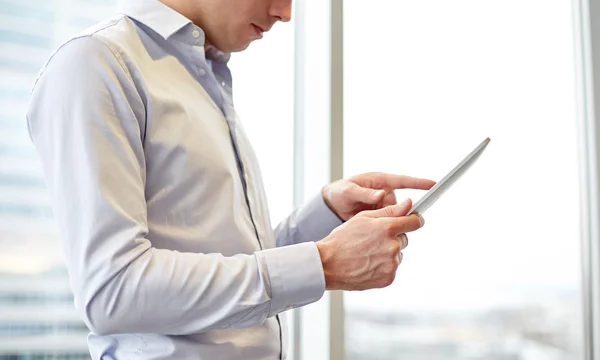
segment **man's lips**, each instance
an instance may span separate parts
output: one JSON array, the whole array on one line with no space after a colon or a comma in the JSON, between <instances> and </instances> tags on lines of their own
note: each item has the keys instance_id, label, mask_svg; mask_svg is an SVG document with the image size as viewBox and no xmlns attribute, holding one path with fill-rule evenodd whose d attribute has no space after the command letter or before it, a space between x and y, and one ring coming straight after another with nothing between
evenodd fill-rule
<instances>
[{"instance_id":1,"label":"man's lips","mask_svg":"<svg viewBox=\"0 0 600 360\"><path fill-rule=\"evenodd\" d=\"M258 37L262 37L265 32L269 31L269 28L267 27L259 26L261 25L252 24L253 27Z\"/></svg>"}]
</instances>

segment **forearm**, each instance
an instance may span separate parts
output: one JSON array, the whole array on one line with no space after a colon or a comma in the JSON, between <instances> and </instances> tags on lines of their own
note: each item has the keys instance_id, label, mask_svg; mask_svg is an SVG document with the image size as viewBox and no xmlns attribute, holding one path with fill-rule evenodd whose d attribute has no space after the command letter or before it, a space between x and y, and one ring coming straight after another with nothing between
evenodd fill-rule
<instances>
[{"instance_id":1,"label":"forearm","mask_svg":"<svg viewBox=\"0 0 600 360\"><path fill-rule=\"evenodd\" d=\"M273 249L250 255L243 254L230 257L225 257L219 254L202 254L180 253L162 249L148 248L109 279L110 269L109 263L94 274L86 273L90 281L75 288L77 308L92 331L97 334L134 333L153 333L175 335L198 333L219 329L253 327L280 312L318 300L322 295L325 287L318 251L304 244L291 249Z\"/></svg>"}]
</instances>

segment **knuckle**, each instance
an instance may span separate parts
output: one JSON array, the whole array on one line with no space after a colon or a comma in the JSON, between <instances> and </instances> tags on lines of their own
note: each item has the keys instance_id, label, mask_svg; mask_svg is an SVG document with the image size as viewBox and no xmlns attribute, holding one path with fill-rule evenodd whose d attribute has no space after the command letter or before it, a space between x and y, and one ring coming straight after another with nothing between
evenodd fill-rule
<instances>
[{"instance_id":1,"label":"knuckle","mask_svg":"<svg viewBox=\"0 0 600 360\"><path fill-rule=\"evenodd\" d=\"M415 214L413 217L412 221L414 222L413 225L415 228L415 230L421 228L421 219L420 215Z\"/></svg>"},{"instance_id":2,"label":"knuckle","mask_svg":"<svg viewBox=\"0 0 600 360\"><path fill-rule=\"evenodd\" d=\"M394 223L390 222L389 222L385 224L384 228L385 234L389 236L394 238L396 237L397 229Z\"/></svg>"},{"instance_id":3,"label":"knuckle","mask_svg":"<svg viewBox=\"0 0 600 360\"><path fill-rule=\"evenodd\" d=\"M385 277L380 279L376 282L374 287L377 288L384 288L390 285L387 278L386 279Z\"/></svg>"},{"instance_id":4,"label":"knuckle","mask_svg":"<svg viewBox=\"0 0 600 360\"><path fill-rule=\"evenodd\" d=\"M379 276L378 276L376 281L375 282L375 287L382 288L389 286L394 282L396 276L396 272L394 271L390 271L388 272L383 273Z\"/></svg>"},{"instance_id":5,"label":"knuckle","mask_svg":"<svg viewBox=\"0 0 600 360\"><path fill-rule=\"evenodd\" d=\"M419 218L415 215L411 215L410 217L406 217L404 220L403 227L404 232L410 232L418 230L420 227L420 222Z\"/></svg>"},{"instance_id":6,"label":"knuckle","mask_svg":"<svg viewBox=\"0 0 600 360\"><path fill-rule=\"evenodd\" d=\"M385 276L387 277L391 276L395 276L395 275L397 268L396 259L396 255L394 255L394 257L388 261L383 269L382 269Z\"/></svg>"},{"instance_id":7,"label":"knuckle","mask_svg":"<svg viewBox=\"0 0 600 360\"><path fill-rule=\"evenodd\" d=\"M350 187L347 183L340 188L340 194L345 197L346 196L348 196L351 192L351 185Z\"/></svg>"},{"instance_id":8,"label":"knuckle","mask_svg":"<svg viewBox=\"0 0 600 360\"><path fill-rule=\"evenodd\" d=\"M393 240L395 241L390 241L390 246L389 253L390 251L390 256L395 257L400 250L403 243L399 242L401 241L397 241Z\"/></svg>"},{"instance_id":9,"label":"knuckle","mask_svg":"<svg viewBox=\"0 0 600 360\"><path fill-rule=\"evenodd\" d=\"M385 277L384 281L384 285L385 287L389 286L394 283L395 277L395 272Z\"/></svg>"},{"instance_id":10,"label":"knuckle","mask_svg":"<svg viewBox=\"0 0 600 360\"><path fill-rule=\"evenodd\" d=\"M391 217L394 215L393 207L389 206L388 206L384 208L383 207L383 211L386 216Z\"/></svg>"}]
</instances>

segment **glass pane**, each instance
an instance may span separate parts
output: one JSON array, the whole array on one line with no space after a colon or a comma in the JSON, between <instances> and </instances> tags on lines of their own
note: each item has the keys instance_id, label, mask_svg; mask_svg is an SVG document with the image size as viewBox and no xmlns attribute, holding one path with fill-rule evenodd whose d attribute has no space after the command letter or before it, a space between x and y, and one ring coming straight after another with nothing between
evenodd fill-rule
<instances>
[{"instance_id":1,"label":"glass pane","mask_svg":"<svg viewBox=\"0 0 600 360\"><path fill-rule=\"evenodd\" d=\"M259 159L272 220L274 226L290 213L293 206L293 152L294 140L293 136L294 118L294 24L290 23L276 24L263 39L252 43L245 51L233 54L230 63L233 79L233 91L236 110Z\"/></svg>"},{"instance_id":2,"label":"glass pane","mask_svg":"<svg viewBox=\"0 0 600 360\"><path fill-rule=\"evenodd\" d=\"M49 201L37 156L28 136L24 117L31 87L43 63L57 46L72 33L78 31L111 14L116 1L63 0L41 1L0 0L0 360L27 359L90 359L86 341L88 330L74 312L72 296L63 262Z\"/></svg>"},{"instance_id":3,"label":"glass pane","mask_svg":"<svg viewBox=\"0 0 600 360\"><path fill-rule=\"evenodd\" d=\"M370 171L384 171L439 180L488 135L492 140L486 151L470 172L425 213L426 227L412 234L394 284L385 289L346 293L346 359L459 360L559 360L582 359L582 327L578 214L578 179L575 116L574 67L570 1L519 0L489 1L472 0L444 1L375 0L371 1L348 0L345 4L345 175ZM410 196L416 202L425 192L416 190L397 190L398 201Z\"/></svg>"}]
</instances>

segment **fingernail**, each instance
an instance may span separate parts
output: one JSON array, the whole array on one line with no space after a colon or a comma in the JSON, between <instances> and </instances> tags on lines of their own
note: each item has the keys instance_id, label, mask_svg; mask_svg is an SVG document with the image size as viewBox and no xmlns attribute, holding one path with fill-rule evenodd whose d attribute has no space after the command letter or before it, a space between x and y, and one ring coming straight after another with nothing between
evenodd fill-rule
<instances>
[{"instance_id":1,"label":"fingernail","mask_svg":"<svg viewBox=\"0 0 600 360\"><path fill-rule=\"evenodd\" d=\"M420 222L421 227L423 227L425 223L425 221L422 215L418 214L417 213L418 218L419 216Z\"/></svg>"},{"instance_id":2,"label":"fingernail","mask_svg":"<svg viewBox=\"0 0 600 360\"><path fill-rule=\"evenodd\" d=\"M381 197L383 195L384 191L382 190L376 190L378 191L374 191L373 196L375 198Z\"/></svg>"},{"instance_id":3,"label":"fingernail","mask_svg":"<svg viewBox=\"0 0 600 360\"><path fill-rule=\"evenodd\" d=\"M407 205L409 203L410 199L405 199L405 200L401 202L401 203L396 206L400 207L403 207Z\"/></svg>"}]
</instances>

